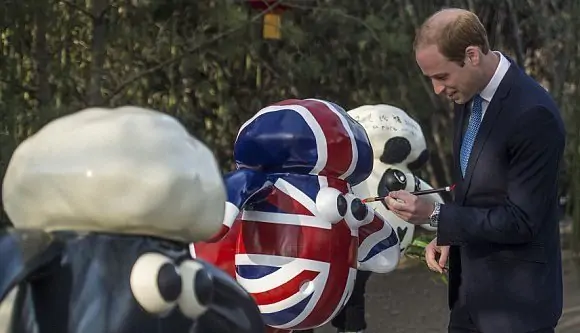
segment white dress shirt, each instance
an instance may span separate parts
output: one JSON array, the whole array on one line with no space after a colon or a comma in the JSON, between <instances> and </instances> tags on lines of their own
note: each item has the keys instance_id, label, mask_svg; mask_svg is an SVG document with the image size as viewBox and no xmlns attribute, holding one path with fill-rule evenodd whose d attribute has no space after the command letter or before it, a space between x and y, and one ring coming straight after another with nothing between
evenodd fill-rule
<instances>
[{"instance_id":1,"label":"white dress shirt","mask_svg":"<svg viewBox=\"0 0 580 333\"><path fill-rule=\"evenodd\" d=\"M492 51L500 56L500 61L497 67L493 76L487 85L479 94L483 98L482 105L482 120L485 115L486 110L501 82L508 70L511 64L504 55L496 51ZM472 108L472 101L470 104L470 108Z\"/></svg>"}]
</instances>

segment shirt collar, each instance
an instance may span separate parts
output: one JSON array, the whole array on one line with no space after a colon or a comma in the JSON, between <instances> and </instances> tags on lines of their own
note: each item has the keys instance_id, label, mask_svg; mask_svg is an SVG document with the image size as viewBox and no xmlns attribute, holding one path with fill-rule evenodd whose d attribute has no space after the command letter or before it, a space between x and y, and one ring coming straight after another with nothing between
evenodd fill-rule
<instances>
[{"instance_id":1,"label":"shirt collar","mask_svg":"<svg viewBox=\"0 0 580 333\"><path fill-rule=\"evenodd\" d=\"M511 64L503 54L494 50L493 52L500 56L500 61L497 67L493 76L485 88L479 94L483 99L489 103L493 97L499 86L503 78L507 72Z\"/></svg>"}]
</instances>

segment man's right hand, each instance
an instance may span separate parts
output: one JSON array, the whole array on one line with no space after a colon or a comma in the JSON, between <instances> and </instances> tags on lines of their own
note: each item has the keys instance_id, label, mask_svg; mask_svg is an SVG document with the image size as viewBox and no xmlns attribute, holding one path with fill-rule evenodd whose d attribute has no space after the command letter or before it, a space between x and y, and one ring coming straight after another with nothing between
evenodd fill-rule
<instances>
[{"instance_id":1,"label":"man's right hand","mask_svg":"<svg viewBox=\"0 0 580 333\"><path fill-rule=\"evenodd\" d=\"M428 245L425 249L425 256L426 262L429 268L433 271L437 272L442 273L448 269L445 266L447 262L449 254L449 246L437 246L437 238L434 238Z\"/></svg>"}]
</instances>

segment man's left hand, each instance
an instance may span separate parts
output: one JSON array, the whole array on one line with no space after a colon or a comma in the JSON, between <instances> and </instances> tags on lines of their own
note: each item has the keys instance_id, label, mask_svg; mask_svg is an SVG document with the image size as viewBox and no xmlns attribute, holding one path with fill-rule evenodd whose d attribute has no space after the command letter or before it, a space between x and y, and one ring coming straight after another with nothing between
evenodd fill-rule
<instances>
[{"instance_id":1,"label":"man's left hand","mask_svg":"<svg viewBox=\"0 0 580 333\"><path fill-rule=\"evenodd\" d=\"M417 225L427 223L431 214L434 212L434 203L424 198L412 194L406 191L402 190L400 191L394 191L390 192L388 197L385 198L385 202L388 207L395 215L408 222Z\"/></svg>"}]
</instances>

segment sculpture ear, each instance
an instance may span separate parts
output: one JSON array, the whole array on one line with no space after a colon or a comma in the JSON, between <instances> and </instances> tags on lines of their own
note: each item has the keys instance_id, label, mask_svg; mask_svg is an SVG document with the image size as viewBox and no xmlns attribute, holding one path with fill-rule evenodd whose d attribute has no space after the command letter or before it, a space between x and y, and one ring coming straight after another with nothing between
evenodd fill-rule
<instances>
[{"instance_id":1,"label":"sculpture ear","mask_svg":"<svg viewBox=\"0 0 580 333\"><path fill-rule=\"evenodd\" d=\"M63 248L63 243L52 236L52 235L41 230L17 230L13 229L5 233L0 233L0 255L2 259L2 265L0 265L0 304L15 286L32 277L34 273L54 262L60 258Z\"/></svg>"},{"instance_id":2,"label":"sculpture ear","mask_svg":"<svg viewBox=\"0 0 580 333\"><path fill-rule=\"evenodd\" d=\"M252 202L257 202L264 199L270 191L273 185L264 173L258 170L246 169L244 168L228 173L224 178L227 191L227 202L232 203L239 211L246 205Z\"/></svg>"},{"instance_id":3,"label":"sculpture ear","mask_svg":"<svg viewBox=\"0 0 580 333\"><path fill-rule=\"evenodd\" d=\"M385 142L383 152L380 158L380 161L386 164L397 164L401 163L408 157L411 152L411 147L410 143L406 138L402 137L393 137Z\"/></svg>"},{"instance_id":4,"label":"sculpture ear","mask_svg":"<svg viewBox=\"0 0 580 333\"><path fill-rule=\"evenodd\" d=\"M411 171L415 171L423 167L428 162L429 158L429 151L425 148L420 154L414 161L410 162L407 166Z\"/></svg>"},{"instance_id":5,"label":"sculpture ear","mask_svg":"<svg viewBox=\"0 0 580 333\"><path fill-rule=\"evenodd\" d=\"M271 191L273 186L272 182L269 181L264 173L258 170L243 168L229 173L224 177L227 193L227 199L225 203L225 213L221 228L217 234L206 240L206 242L216 242L223 238L230 229L239 213L246 205L264 200Z\"/></svg>"}]
</instances>

